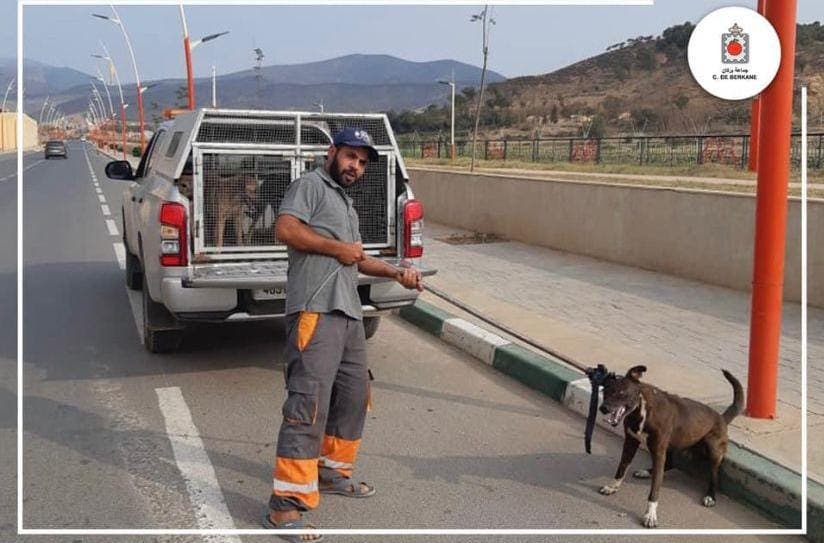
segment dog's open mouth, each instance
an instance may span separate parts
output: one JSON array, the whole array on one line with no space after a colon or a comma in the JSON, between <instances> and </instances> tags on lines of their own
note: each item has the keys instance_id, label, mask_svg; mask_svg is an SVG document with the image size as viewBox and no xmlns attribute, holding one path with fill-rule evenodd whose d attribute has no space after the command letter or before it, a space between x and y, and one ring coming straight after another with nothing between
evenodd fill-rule
<instances>
[{"instance_id":1,"label":"dog's open mouth","mask_svg":"<svg viewBox=\"0 0 824 543\"><path fill-rule=\"evenodd\" d=\"M607 422L614 427L618 425L621 421L626 413L626 406L620 406L614 411L609 414L606 418Z\"/></svg>"}]
</instances>

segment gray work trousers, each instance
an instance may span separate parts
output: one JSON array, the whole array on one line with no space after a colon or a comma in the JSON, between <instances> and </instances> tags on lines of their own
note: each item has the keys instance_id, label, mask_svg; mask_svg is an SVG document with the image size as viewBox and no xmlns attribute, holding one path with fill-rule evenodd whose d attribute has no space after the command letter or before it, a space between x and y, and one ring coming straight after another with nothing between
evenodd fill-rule
<instances>
[{"instance_id":1,"label":"gray work trousers","mask_svg":"<svg viewBox=\"0 0 824 543\"><path fill-rule=\"evenodd\" d=\"M273 473L274 487L269 505L272 510L311 510L319 504L318 483L325 484L351 476L362 434L369 400L369 378L366 359L366 345L363 323L338 311L323 314L300 313L287 315L287 340L285 350L285 373L288 395L282 409L283 419L277 441L277 462Z\"/></svg>"}]
</instances>

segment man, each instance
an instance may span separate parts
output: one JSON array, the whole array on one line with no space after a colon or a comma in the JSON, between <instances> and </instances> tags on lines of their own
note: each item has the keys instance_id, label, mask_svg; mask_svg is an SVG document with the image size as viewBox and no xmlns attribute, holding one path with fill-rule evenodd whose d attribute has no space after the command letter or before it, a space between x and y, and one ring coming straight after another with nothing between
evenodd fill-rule
<instances>
[{"instance_id":1,"label":"man","mask_svg":"<svg viewBox=\"0 0 824 543\"><path fill-rule=\"evenodd\" d=\"M351 478L362 434L369 398L369 383L361 302L357 291L358 273L394 279L406 288L422 290L421 273L413 268L399 269L380 260L366 256L362 246L358 217L351 198L343 190L361 180L369 160L376 160L378 155L367 132L361 129L345 128L335 136L324 165L291 183L281 204L276 225L277 238L288 246L289 261L286 311L286 380L288 395L283 407L283 419L278 438L273 490L264 524L269 528L302 529L308 527L301 513L319 506L320 493L331 493L358 498L374 496L375 488L365 483L354 482ZM280 536L288 541L320 541L323 537L316 534Z\"/></svg>"}]
</instances>

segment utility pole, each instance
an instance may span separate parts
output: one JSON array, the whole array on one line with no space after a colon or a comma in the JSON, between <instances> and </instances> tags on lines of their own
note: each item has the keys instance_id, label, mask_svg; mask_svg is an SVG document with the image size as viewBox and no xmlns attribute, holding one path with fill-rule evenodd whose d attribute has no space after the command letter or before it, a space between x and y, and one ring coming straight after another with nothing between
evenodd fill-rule
<instances>
[{"instance_id":1,"label":"utility pole","mask_svg":"<svg viewBox=\"0 0 824 543\"><path fill-rule=\"evenodd\" d=\"M212 108L217 108L216 93L216 68L213 64L211 68L212 70L212 97L211 95L212 100L211 102Z\"/></svg>"},{"instance_id":2,"label":"utility pole","mask_svg":"<svg viewBox=\"0 0 824 543\"><path fill-rule=\"evenodd\" d=\"M257 105L260 106L261 104L261 75L262 61L265 57L264 53L259 47L255 47L253 50L256 56L255 58L256 64L254 68L255 72L256 83L256 87Z\"/></svg>"},{"instance_id":3,"label":"utility pole","mask_svg":"<svg viewBox=\"0 0 824 543\"><path fill-rule=\"evenodd\" d=\"M490 17L489 10L489 5L486 5L482 12L471 17L471 22L482 21L482 36L483 66L482 70L479 96L476 110L475 121L473 136L472 155L470 170L473 173L476 157L476 145L480 114L483 102L483 97L485 85L485 74L487 66L489 34L491 30L491 26L495 24L495 20Z\"/></svg>"}]
</instances>

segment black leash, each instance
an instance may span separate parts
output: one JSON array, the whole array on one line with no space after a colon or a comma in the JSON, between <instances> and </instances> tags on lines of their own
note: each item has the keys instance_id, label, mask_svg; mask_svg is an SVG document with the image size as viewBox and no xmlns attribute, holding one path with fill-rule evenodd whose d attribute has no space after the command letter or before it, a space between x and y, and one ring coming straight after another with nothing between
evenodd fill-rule
<instances>
[{"instance_id":1,"label":"black leash","mask_svg":"<svg viewBox=\"0 0 824 543\"><path fill-rule=\"evenodd\" d=\"M591 440L594 429L597 412L599 396L599 390L610 374L603 364L598 364L597 368L586 368L586 374L590 381L592 389L588 414L585 432L585 449L587 454L591 454Z\"/></svg>"}]
</instances>

